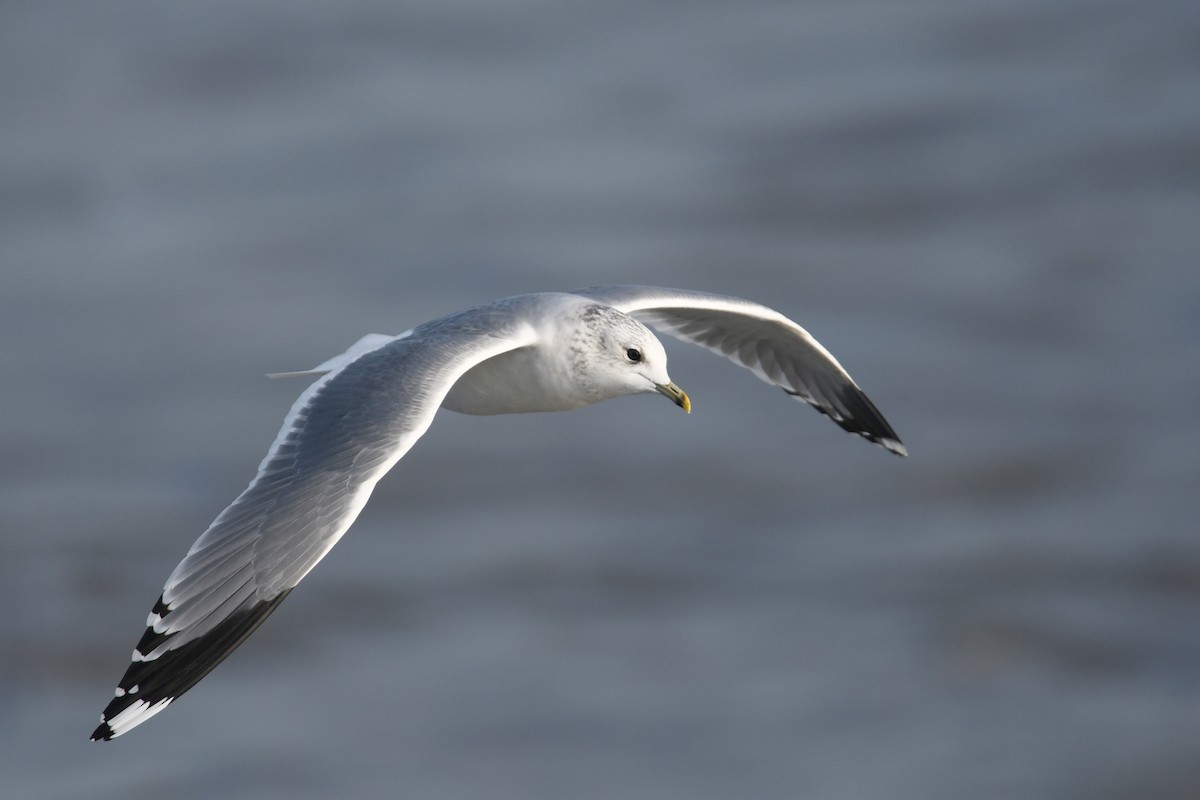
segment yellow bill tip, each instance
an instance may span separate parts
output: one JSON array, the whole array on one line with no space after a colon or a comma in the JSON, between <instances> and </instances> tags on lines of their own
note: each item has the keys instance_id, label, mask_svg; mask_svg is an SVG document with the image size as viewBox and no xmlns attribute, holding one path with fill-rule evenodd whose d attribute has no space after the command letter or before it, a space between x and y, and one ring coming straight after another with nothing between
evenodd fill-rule
<instances>
[{"instance_id":1,"label":"yellow bill tip","mask_svg":"<svg viewBox=\"0 0 1200 800\"><path fill-rule=\"evenodd\" d=\"M655 388L660 393L664 395L687 413L691 412L691 402L689 397L682 389L672 382L665 384L656 384Z\"/></svg>"}]
</instances>

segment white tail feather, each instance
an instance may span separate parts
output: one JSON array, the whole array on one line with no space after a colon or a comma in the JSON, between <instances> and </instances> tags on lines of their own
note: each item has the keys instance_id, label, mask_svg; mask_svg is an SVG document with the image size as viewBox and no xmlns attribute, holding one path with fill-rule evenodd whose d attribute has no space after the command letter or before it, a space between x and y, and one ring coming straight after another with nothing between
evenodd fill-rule
<instances>
[{"instance_id":1,"label":"white tail feather","mask_svg":"<svg viewBox=\"0 0 1200 800\"><path fill-rule=\"evenodd\" d=\"M406 332L397 336L374 333L365 335L348 348L345 352L331 358L309 370L267 373L266 377L272 379L315 378L344 367L362 355L410 333Z\"/></svg>"}]
</instances>

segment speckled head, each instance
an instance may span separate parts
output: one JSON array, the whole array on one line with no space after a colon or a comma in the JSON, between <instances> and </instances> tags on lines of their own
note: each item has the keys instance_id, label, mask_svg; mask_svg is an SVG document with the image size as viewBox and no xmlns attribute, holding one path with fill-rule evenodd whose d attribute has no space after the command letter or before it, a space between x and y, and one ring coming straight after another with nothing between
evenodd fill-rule
<instances>
[{"instance_id":1,"label":"speckled head","mask_svg":"<svg viewBox=\"0 0 1200 800\"><path fill-rule=\"evenodd\" d=\"M690 401L685 393L671 381L667 371L667 357L661 342L645 325L614 308L600 304L587 304L580 313L580 325L577 329L572 348L575 368L588 393L596 397L596 401L631 394L655 392L662 393L686 411L690 411Z\"/></svg>"}]
</instances>

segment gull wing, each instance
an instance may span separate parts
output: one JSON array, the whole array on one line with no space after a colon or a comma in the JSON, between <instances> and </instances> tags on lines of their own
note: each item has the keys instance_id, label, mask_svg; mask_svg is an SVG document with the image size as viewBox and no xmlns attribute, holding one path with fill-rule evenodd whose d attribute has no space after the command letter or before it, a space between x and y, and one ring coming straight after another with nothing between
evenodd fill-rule
<instances>
[{"instance_id":1,"label":"gull wing","mask_svg":"<svg viewBox=\"0 0 1200 800\"><path fill-rule=\"evenodd\" d=\"M754 372L761 379L814 406L847 431L858 434L901 456L908 452L886 420L829 351L799 325L771 308L740 298L678 289L628 285L589 287L575 293L609 305L661 331L724 356Z\"/></svg>"},{"instance_id":2,"label":"gull wing","mask_svg":"<svg viewBox=\"0 0 1200 800\"><path fill-rule=\"evenodd\" d=\"M168 579L147 620L147 628L132 654L132 661L91 738L102 741L119 736L160 711L204 677L262 623L293 587L319 562L353 523L377 482L426 431L448 390L468 369L498 354L537 343L535 330L496 311L493 325L456 325L456 316L433 322L343 363L311 385L294 404L253 481L198 539Z\"/></svg>"}]
</instances>

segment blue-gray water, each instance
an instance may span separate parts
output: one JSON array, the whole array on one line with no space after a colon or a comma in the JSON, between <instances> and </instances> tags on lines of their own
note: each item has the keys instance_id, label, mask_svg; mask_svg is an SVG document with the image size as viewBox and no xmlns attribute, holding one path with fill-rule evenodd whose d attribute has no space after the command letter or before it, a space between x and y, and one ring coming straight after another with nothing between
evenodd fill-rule
<instances>
[{"instance_id":1,"label":"blue-gray water","mask_svg":"<svg viewBox=\"0 0 1200 800\"><path fill-rule=\"evenodd\" d=\"M0 634L0 777L4 798L797 798L1192 798L1200 796L1200 543L1196 528L1200 433L1200 16L1195 2L922 2L530 3L6 3L0 14ZM353 531L244 647L168 711L112 744L87 743L166 575L209 521L248 481L300 385L263 380L263 372L310 367L369 331L392 332L493 296L611 282L642 282L739 294L771 304L808 326L847 366L903 436L913 456L897 460L706 353L668 342L673 376L696 401L690 418L659 398L632 398L569 414L473 419L446 414L382 484Z\"/></svg>"}]
</instances>

